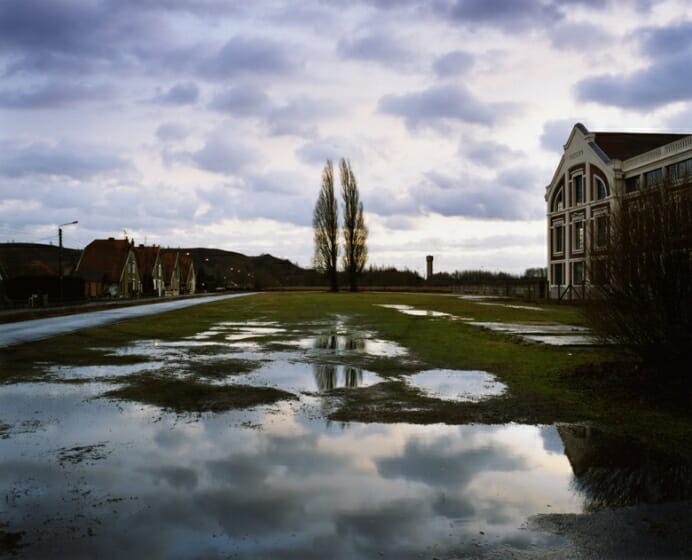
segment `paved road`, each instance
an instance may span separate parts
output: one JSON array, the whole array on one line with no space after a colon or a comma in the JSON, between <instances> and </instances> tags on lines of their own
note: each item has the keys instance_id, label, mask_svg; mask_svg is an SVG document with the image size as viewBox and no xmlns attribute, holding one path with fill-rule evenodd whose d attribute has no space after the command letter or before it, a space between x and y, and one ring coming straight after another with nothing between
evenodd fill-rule
<instances>
[{"instance_id":1,"label":"paved road","mask_svg":"<svg viewBox=\"0 0 692 560\"><path fill-rule=\"evenodd\" d=\"M83 329L117 322L129 319L185 308L196 305L244 296L253 295L254 292L245 293L184 299L136 306L131 306L77 314L3 324L0 324L0 347L4 347L43 339Z\"/></svg>"}]
</instances>

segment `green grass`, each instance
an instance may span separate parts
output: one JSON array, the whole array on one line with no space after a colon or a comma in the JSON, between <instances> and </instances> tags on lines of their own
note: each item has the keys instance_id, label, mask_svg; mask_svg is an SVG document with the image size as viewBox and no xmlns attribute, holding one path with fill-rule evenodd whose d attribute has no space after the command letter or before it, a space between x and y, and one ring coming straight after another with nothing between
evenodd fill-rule
<instances>
[{"instance_id":1,"label":"green grass","mask_svg":"<svg viewBox=\"0 0 692 560\"><path fill-rule=\"evenodd\" d=\"M68 364L113 364L104 350L142 339L175 340L198 333L221 321L275 321L291 331L293 338L315 334L317 322L327 326L340 318L356 331L368 331L410 349L407 358L361 358L358 364L385 377L385 382L355 391L337 390L331 394L337 400L329 417L343 421L482 423L512 422L543 423L582 421L596 423L659 446L672 447L687 453L692 452L692 406L689 389L660 382L655 387L639 378L632 362L612 349L578 349L553 347L524 343L514 337L484 330L460 321L409 316L376 304L407 304L418 308L438 310L479 321L585 324L578 307L541 304L541 311L482 305L450 296L388 293L266 293L255 296L205 304L183 310L133 320L0 351L0 382L15 382L21 379L41 379L41 361ZM198 374L169 383L157 376L143 376L110 396L142 401L177 410L218 410L232 402L231 393L246 391L238 386L223 387L223 395L207 393L212 386L201 381L213 375L213 366L200 366ZM504 396L474 403L457 403L428 398L398 380L400 375L433 368L486 371L497 375L509 388ZM255 401L239 395L240 406L252 406ZM267 343L280 343L284 335L266 337ZM184 393L187 386L189 396L167 397L172 393ZM251 366L237 363L238 373Z\"/></svg>"}]
</instances>

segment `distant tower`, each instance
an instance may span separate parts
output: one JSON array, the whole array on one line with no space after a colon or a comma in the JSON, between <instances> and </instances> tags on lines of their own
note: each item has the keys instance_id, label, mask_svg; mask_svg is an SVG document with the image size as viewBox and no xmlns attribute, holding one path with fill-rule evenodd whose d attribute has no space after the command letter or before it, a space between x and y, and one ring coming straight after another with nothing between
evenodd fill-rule
<instances>
[{"instance_id":1,"label":"distant tower","mask_svg":"<svg viewBox=\"0 0 692 560\"><path fill-rule=\"evenodd\" d=\"M428 255L427 257L426 255L426 279L430 279L432 277L433 273L433 257L432 255Z\"/></svg>"}]
</instances>

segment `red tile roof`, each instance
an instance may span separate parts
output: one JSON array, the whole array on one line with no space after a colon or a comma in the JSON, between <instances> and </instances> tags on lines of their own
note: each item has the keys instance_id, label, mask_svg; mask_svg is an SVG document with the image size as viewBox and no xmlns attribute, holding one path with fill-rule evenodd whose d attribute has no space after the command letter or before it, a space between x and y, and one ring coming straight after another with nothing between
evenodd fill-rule
<instances>
[{"instance_id":1,"label":"red tile roof","mask_svg":"<svg viewBox=\"0 0 692 560\"><path fill-rule=\"evenodd\" d=\"M77 268L75 272L86 280L95 281L102 281L106 283L119 283L131 246L130 240L101 239L93 241L85 247Z\"/></svg>"},{"instance_id":2,"label":"red tile roof","mask_svg":"<svg viewBox=\"0 0 692 560\"><path fill-rule=\"evenodd\" d=\"M607 132L595 132L595 143L612 159L624 160L651 150L685 137L690 135L686 134L631 133Z\"/></svg>"}]
</instances>

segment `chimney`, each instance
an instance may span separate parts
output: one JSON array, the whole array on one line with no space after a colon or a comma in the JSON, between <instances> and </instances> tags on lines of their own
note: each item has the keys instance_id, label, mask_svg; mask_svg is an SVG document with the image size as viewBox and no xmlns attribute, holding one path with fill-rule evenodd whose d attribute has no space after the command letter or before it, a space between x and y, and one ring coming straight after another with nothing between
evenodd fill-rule
<instances>
[{"instance_id":1,"label":"chimney","mask_svg":"<svg viewBox=\"0 0 692 560\"><path fill-rule=\"evenodd\" d=\"M430 279L433 275L433 257L432 255L428 255L427 257L426 255L426 279Z\"/></svg>"}]
</instances>

